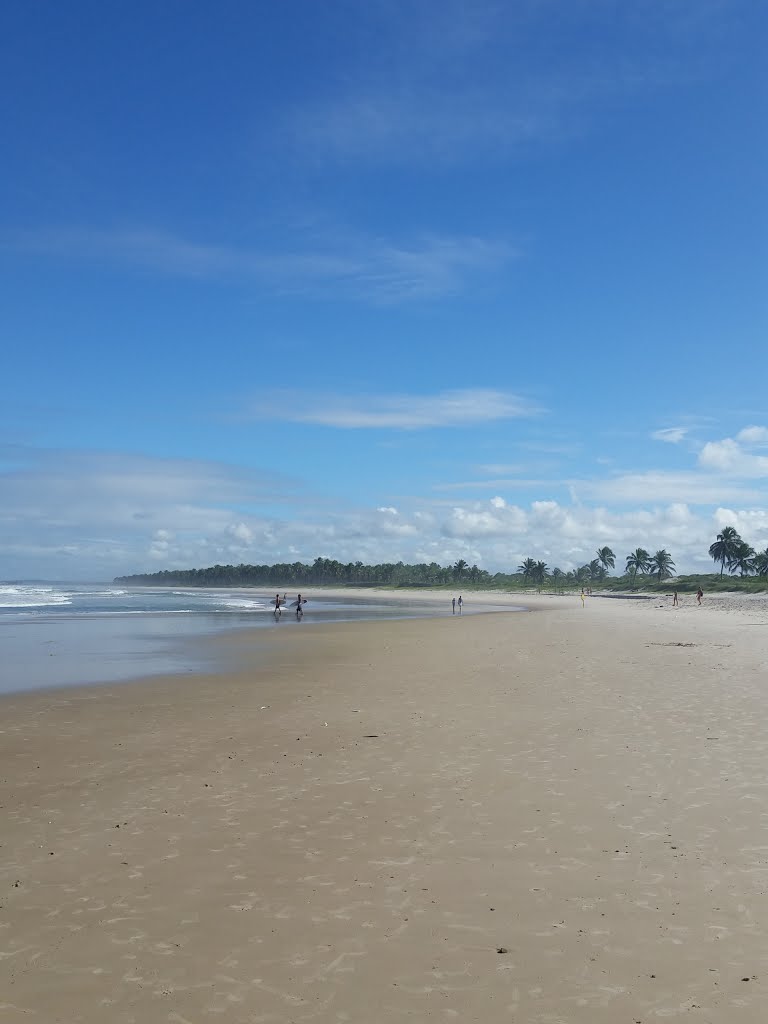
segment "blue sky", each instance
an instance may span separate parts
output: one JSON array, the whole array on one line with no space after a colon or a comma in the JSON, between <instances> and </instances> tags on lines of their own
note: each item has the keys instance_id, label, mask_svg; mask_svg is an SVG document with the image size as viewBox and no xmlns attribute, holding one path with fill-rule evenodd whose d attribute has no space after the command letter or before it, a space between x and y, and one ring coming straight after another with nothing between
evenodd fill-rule
<instances>
[{"instance_id":1,"label":"blue sky","mask_svg":"<svg viewBox=\"0 0 768 1024\"><path fill-rule=\"evenodd\" d=\"M528 555L568 570L608 543L622 565L629 550L668 548L681 571L710 571L707 548L722 525L733 524L756 549L768 547L768 253L767 8L758 0L512 0L508 3L406 2L49 3L32 1L6 10L0 64L4 156L0 165L0 324L4 368L0 424L0 577L108 579L116 574L222 563L296 561L456 561L507 572Z\"/></svg>"}]
</instances>

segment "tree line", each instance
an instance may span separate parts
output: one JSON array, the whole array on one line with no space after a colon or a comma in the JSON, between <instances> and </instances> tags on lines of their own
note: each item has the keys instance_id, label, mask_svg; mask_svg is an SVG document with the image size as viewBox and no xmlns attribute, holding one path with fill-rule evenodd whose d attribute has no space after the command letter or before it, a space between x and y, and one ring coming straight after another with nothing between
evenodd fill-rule
<instances>
[{"instance_id":1,"label":"tree line","mask_svg":"<svg viewBox=\"0 0 768 1024\"><path fill-rule=\"evenodd\" d=\"M480 587L493 584L502 585L513 577L500 573L493 575L459 558L452 566L442 566L436 562L411 565L401 562L370 565L360 561L345 563L332 559L318 557L310 564L299 562L264 565L216 565L201 569L167 570L154 573L116 577L115 583L134 585L148 584L153 585L216 586L280 586L289 584L412 587L428 587L452 585L461 582Z\"/></svg>"},{"instance_id":2,"label":"tree line","mask_svg":"<svg viewBox=\"0 0 768 1024\"><path fill-rule=\"evenodd\" d=\"M550 570L546 563L528 557L518 568L518 572L528 581L540 586L550 579L557 585L566 584L582 585L605 581L609 574L608 570L615 567L616 554L606 546L597 550L596 557L579 568L566 572L557 567ZM738 572L741 578L752 575L768 576L768 548L758 553L742 539L734 527L728 526L723 528L708 550L710 557L719 564L721 578L727 566L729 574ZM646 577L659 583L674 576L675 563L667 549L657 550L653 555L641 547L626 556L626 562L623 576L627 578L631 586L636 586L637 576Z\"/></svg>"},{"instance_id":3,"label":"tree line","mask_svg":"<svg viewBox=\"0 0 768 1024\"><path fill-rule=\"evenodd\" d=\"M360 561L346 563L319 557L310 564L299 562L264 565L216 565L199 569L171 570L117 577L114 582L125 585L191 586L196 587L313 585L415 587L432 587L465 585L500 588L527 585L544 586L549 580L557 588L571 585L580 586L606 582L615 566L617 557L609 546L598 549L590 562L567 572L530 557L525 559L513 573L490 573L461 559L447 567L434 562L408 565L402 562L368 565ZM720 577L728 569L729 574L768 576L768 548L758 553L741 538L734 527L723 528L709 549L709 555L720 567ZM621 579L634 588L639 581L662 583L674 575L675 563L667 549L660 549L652 554L641 547L628 554Z\"/></svg>"},{"instance_id":4,"label":"tree line","mask_svg":"<svg viewBox=\"0 0 768 1024\"><path fill-rule=\"evenodd\" d=\"M524 579L540 586L550 578L558 585L569 584L582 585L603 582L609 575L608 569L615 568L616 554L607 546L598 549L595 558L578 568L567 572L557 567L550 570L546 563L529 558L525 559L517 569ZM660 582L673 576L674 562L670 554L664 549L660 549L653 556L643 548L638 548L627 556L625 574L634 586L638 573L650 576Z\"/></svg>"}]
</instances>

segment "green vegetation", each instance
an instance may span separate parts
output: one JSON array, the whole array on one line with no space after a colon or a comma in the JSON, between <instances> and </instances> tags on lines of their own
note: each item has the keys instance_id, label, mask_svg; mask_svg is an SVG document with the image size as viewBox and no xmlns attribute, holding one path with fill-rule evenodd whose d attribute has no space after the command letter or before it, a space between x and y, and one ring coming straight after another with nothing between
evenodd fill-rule
<instances>
[{"instance_id":1,"label":"green vegetation","mask_svg":"<svg viewBox=\"0 0 768 1024\"><path fill-rule=\"evenodd\" d=\"M721 563L720 576L722 577L726 564L730 574L738 570L741 577L746 577L754 573L761 576L768 576L768 548L762 552L757 552L741 538L737 531L732 527L724 527L714 543L709 547L709 554L715 561Z\"/></svg>"},{"instance_id":2,"label":"green vegetation","mask_svg":"<svg viewBox=\"0 0 768 1024\"><path fill-rule=\"evenodd\" d=\"M651 593L669 591L668 580L672 579L675 564L669 552L662 548L652 555L641 547L627 555L624 574L617 577L610 576L608 570L615 567L616 554L607 546L599 549L589 563L567 572L557 567L550 569L545 562L528 557L518 567L516 572L491 574L459 558L452 566L442 566L435 562L407 565L402 562L367 565L361 562L342 563L332 559L317 558L311 565L299 562L268 565L217 565L201 569L173 570L118 577L114 582L125 585L144 585L210 587L283 587L289 585L412 588L468 588L505 590L528 590L533 587L561 593L568 589L598 586L604 593L639 589ZM675 577L674 589L681 593L694 592L700 587L708 592L731 590L755 592L768 590L768 549L756 553L732 527L725 527L709 549L709 554L720 567L720 573ZM730 575L724 576L726 566Z\"/></svg>"},{"instance_id":3,"label":"green vegetation","mask_svg":"<svg viewBox=\"0 0 768 1024\"><path fill-rule=\"evenodd\" d=\"M414 587L455 586L460 583L478 587L493 585L498 576L503 582L513 578L502 574L494 576L460 558L453 566L443 567L437 563L408 565L401 562L366 565L359 561L345 564L332 559L318 558L311 565L299 562L268 565L217 565L203 569L167 570L155 573L118 577L114 582L134 585L215 586L281 586L291 584L308 585Z\"/></svg>"}]
</instances>

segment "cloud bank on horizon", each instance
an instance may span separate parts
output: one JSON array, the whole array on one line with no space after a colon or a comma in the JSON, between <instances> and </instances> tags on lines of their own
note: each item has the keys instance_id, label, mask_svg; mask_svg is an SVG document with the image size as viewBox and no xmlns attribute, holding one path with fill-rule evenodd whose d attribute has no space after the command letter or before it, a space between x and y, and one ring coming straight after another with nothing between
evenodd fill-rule
<instances>
[{"instance_id":1,"label":"cloud bank on horizon","mask_svg":"<svg viewBox=\"0 0 768 1024\"><path fill-rule=\"evenodd\" d=\"M306 483L220 463L111 453L8 449L2 455L4 537L0 547L5 564L33 570L9 575L99 578L126 573L225 564L313 561L318 555L346 562L452 562L460 558L493 571L511 572L529 555L569 571L590 560L596 547L608 544L617 552L619 572L626 554L638 547L670 549L680 571L711 571L707 548L721 528L732 524L755 549L768 548L768 510L759 504L768 474L768 437L766 427L749 426L733 438L705 441L691 455L692 467L680 472L660 469L645 473L604 472L600 477L527 480L523 475L488 480L486 466L467 467L477 475L470 481L436 481L421 495L400 495L394 505L335 502L307 488ZM461 487L462 499L444 496ZM533 495L560 495L567 490L567 499Z\"/></svg>"},{"instance_id":2,"label":"cloud bank on horizon","mask_svg":"<svg viewBox=\"0 0 768 1024\"><path fill-rule=\"evenodd\" d=\"M765 39L768 11L751 0L672 6L666 0L465 5L456 1L323 6L304 0L259 9L236 0L226 14L200 5L160 20L147 0L133 4L131 18L76 0L39 16L19 4L5 26L14 43L2 70L11 140L0 171L0 265L6 285L0 318L5 358L0 427L0 578L87 578L217 563L300 561L464 561L506 572L530 556L566 570L582 564L607 543L622 561L634 547L669 549L680 571L711 571L707 548L723 525L733 525L755 549L768 547L768 472L766 252L768 217Z\"/></svg>"}]
</instances>

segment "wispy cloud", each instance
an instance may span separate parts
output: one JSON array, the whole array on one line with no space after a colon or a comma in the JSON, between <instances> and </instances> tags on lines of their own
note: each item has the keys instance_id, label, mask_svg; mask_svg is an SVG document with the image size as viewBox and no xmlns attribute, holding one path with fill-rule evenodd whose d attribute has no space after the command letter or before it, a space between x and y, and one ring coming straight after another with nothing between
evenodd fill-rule
<instances>
[{"instance_id":1,"label":"wispy cloud","mask_svg":"<svg viewBox=\"0 0 768 1024\"><path fill-rule=\"evenodd\" d=\"M536 488L547 491L555 487L559 490L561 486L548 479L529 479L517 477L499 477L495 479L463 481L444 483L437 483L431 486L434 492L472 491L497 490L503 488L516 492L525 491Z\"/></svg>"},{"instance_id":2,"label":"wispy cloud","mask_svg":"<svg viewBox=\"0 0 768 1024\"><path fill-rule=\"evenodd\" d=\"M502 476L506 477L518 474L525 471L525 465L518 463L493 463L489 464L482 464L477 466L475 470L479 473L498 477Z\"/></svg>"},{"instance_id":3,"label":"wispy cloud","mask_svg":"<svg viewBox=\"0 0 768 1024\"><path fill-rule=\"evenodd\" d=\"M604 31L605 5L591 0L576 0L566 5L545 0L517 4L479 3L470 6L442 0L424 4L391 3L374 8L376 46L359 65L346 66L343 78L328 81L314 100L294 109L288 120L288 131L301 151L317 158L373 164L425 164L505 160L533 144L557 142L582 133L623 98L671 86L678 88L693 74L711 74L714 60L724 58L713 48L723 16L718 4L696 3L697 16L680 16L680 6L656 0L632 5L611 4L612 43L596 57L594 46L574 47L569 59L556 47L541 46L541 39L553 32L589 35L595 30Z\"/></svg>"},{"instance_id":4,"label":"wispy cloud","mask_svg":"<svg viewBox=\"0 0 768 1024\"><path fill-rule=\"evenodd\" d=\"M558 137L565 132L556 115L556 106L550 101L527 106L520 96L510 108L497 100L489 103L487 96L478 90L474 96L472 88L452 89L412 85L395 92L382 86L380 93L370 86L365 94L343 97L306 107L294 113L292 129L299 143L311 151L373 163L429 162L463 160L471 154L475 159L487 152L506 153L526 142Z\"/></svg>"},{"instance_id":5,"label":"wispy cloud","mask_svg":"<svg viewBox=\"0 0 768 1024\"><path fill-rule=\"evenodd\" d=\"M671 444L677 444L685 440L689 431L688 427L675 427L665 428L654 431L651 435L652 439Z\"/></svg>"},{"instance_id":6,"label":"wispy cloud","mask_svg":"<svg viewBox=\"0 0 768 1024\"><path fill-rule=\"evenodd\" d=\"M603 502L628 503L644 507L657 503L681 501L698 505L716 505L726 501L747 504L765 501L765 491L754 487L747 487L724 476L692 471L671 472L661 471L649 471L638 473L626 473L608 479L594 480L573 480L569 482L572 492L582 500L595 500Z\"/></svg>"},{"instance_id":7,"label":"wispy cloud","mask_svg":"<svg viewBox=\"0 0 768 1024\"><path fill-rule=\"evenodd\" d=\"M413 430L440 427L463 427L496 421L537 415L540 410L529 400L511 393L488 389L448 390L436 395L362 395L348 396L332 395L316 396L286 391L275 393L254 403L246 414L251 418L315 424L343 429L390 429Z\"/></svg>"},{"instance_id":8,"label":"wispy cloud","mask_svg":"<svg viewBox=\"0 0 768 1024\"><path fill-rule=\"evenodd\" d=\"M284 242L260 247L240 247L225 243L197 242L163 231L146 228L104 230L95 228L65 227L18 232L4 237L0 244L7 250L89 262L102 261L180 277L223 279L243 279L291 294L331 295L381 303L394 303L447 296L461 292L470 281L493 274L516 257L516 251L506 242L472 236L421 235L410 239L371 238L348 232L328 230L324 237L298 238L291 247Z\"/></svg>"},{"instance_id":9,"label":"wispy cloud","mask_svg":"<svg viewBox=\"0 0 768 1024\"><path fill-rule=\"evenodd\" d=\"M169 520L188 529L205 528L216 522L228 523L232 518L232 509L295 499L297 482L273 473L255 473L237 466L191 459L167 459L122 453L71 450L35 449L18 446L0 447L0 490L3 496L1 516L6 525L13 523L20 529L94 529L107 522L112 528L144 531L155 522L165 526Z\"/></svg>"}]
</instances>

